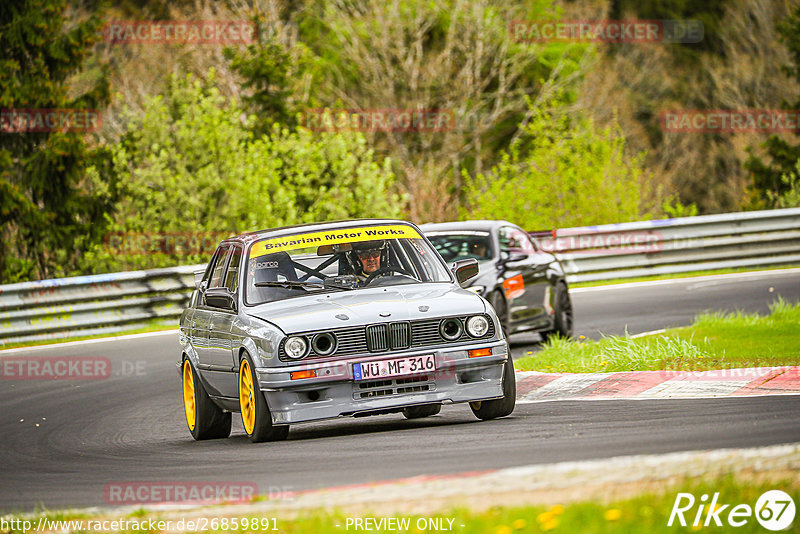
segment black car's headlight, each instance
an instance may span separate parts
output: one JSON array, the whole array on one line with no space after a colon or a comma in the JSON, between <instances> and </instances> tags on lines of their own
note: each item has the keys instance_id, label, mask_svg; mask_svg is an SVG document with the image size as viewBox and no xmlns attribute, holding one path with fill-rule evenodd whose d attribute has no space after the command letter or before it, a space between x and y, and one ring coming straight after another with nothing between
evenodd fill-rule
<instances>
[{"instance_id":1,"label":"black car's headlight","mask_svg":"<svg viewBox=\"0 0 800 534\"><path fill-rule=\"evenodd\" d=\"M478 315L469 318L467 321L466 326L467 331L470 336L477 338L483 337L489 329L489 324L487 318L482 315Z\"/></svg>"},{"instance_id":2,"label":"black car's headlight","mask_svg":"<svg viewBox=\"0 0 800 534\"><path fill-rule=\"evenodd\" d=\"M299 359L306 355L308 348L308 344L304 337L298 336L292 336L287 339L284 347L287 357L294 359Z\"/></svg>"}]
</instances>

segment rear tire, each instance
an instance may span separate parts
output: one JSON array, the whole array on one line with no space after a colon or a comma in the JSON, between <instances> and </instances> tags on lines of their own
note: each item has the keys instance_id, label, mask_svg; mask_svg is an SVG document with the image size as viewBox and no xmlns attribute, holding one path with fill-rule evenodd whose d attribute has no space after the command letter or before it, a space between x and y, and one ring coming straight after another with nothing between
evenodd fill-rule
<instances>
[{"instance_id":1,"label":"rear tire","mask_svg":"<svg viewBox=\"0 0 800 534\"><path fill-rule=\"evenodd\" d=\"M554 312L554 329L550 331L540 333L543 343L555 335L568 339L572 337L573 333L573 313L571 299L566 284L560 282L556 285Z\"/></svg>"},{"instance_id":2,"label":"rear tire","mask_svg":"<svg viewBox=\"0 0 800 534\"><path fill-rule=\"evenodd\" d=\"M486 420L493 419L510 415L513 411L515 407L516 395L516 385L515 372L511 355L509 354L504 366L503 375L503 398L494 400L474 402L470 402L470 407L475 416L482 420Z\"/></svg>"},{"instance_id":3,"label":"rear tire","mask_svg":"<svg viewBox=\"0 0 800 534\"><path fill-rule=\"evenodd\" d=\"M242 420L245 432L249 439L255 443L267 441L279 441L287 438L289 431L289 425L273 425L270 411L264 395L258 387L258 381L254 366L249 355L245 352L240 360L239 377L238 381L239 387L239 397Z\"/></svg>"},{"instance_id":4,"label":"rear tire","mask_svg":"<svg viewBox=\"0 0 800 534\"><path fill-rule=\"evenodd\" d=\"M231 413L222 411L209 397L189 358L185 358L183 362L182 380L183 390L184 409L189 430L195 440L201 440L227 438L231 431Z\"/></svg>"},{"instance_id":5,"label":"rear tire","mask_svg":"<svg viewBox=\"0 0 800 534\"><path fill-rule=\"evenodd\" d=\"M429 405L414 406L403 409L402 413L406 419L411 419L424 418L438 414L441 410L441 404L427 404Z\"/></svg>"}]
</instances>

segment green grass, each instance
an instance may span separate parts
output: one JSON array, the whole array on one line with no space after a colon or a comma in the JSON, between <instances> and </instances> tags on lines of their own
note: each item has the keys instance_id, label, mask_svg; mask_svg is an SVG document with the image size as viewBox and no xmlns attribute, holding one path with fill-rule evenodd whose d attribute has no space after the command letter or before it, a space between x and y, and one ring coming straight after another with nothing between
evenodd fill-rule
<instances>
[{"instance_id":1,"label":"green grass","mask_svg":"<svg viewBox=\"0 0 800 534\"><path fill-rule=\"evenodd\" d=\"M667 534L698 531L723 532L734 530L742 533L767 532L753 516L748 517L745 525L734 529L727 524L727 515L734 506L744 503L754 509L759 496L770 490L778 489L787 493L796 503L800 502L800 478L773 476L752 480L746 475L730 475L699 477L663 488L655 492L641 491L636 497L608 501L583 501L552 505L510 506L496 505L484 510L474 511L462 507L436 511L428 515L392 513L373 513L367 508L356 513L321 509L304 510L294 517L279 513L267 513L262 517L249 514L249 518L270 519L270 533L273 525L277 526L279 531L290 534L314 534L356 531L351 522L348 530L348 519L371 517L376 520L388 517L409 520L410 528L406 530L373 530L373 532L445 532L415 528L419 519L442 519L445 526L452 523L452 532L460 534L506 534L552 532L575 533L663 533ZM692 527L702 495L712 496L719 492L717 504L729 506L719 515L723 527L702 527L703 514L700 527ZM678 492L692 494L696 499L694 507L683 514L688 526L682 528L676 520L671 527L667 525ZM209 509L204 515L207 519L225 517L225 508ZM86 516L51 512L46 516L55 519L87 518ZM157 512L139 519L151 518L157 520L161 517ZM796 529L800 520L796 517L792 526ZM17 529L6 532L22 532Z\"/></svg>"},{"instance_id":2,"label":"green grass","mask_svg":"<svg viewBox=\"0 0 800 534\"><path fill-rule=\"evenodd\" d=\"M739 313L713 313L698 316L691 327L671 329L662 334L637 338L610 336L597 341L570 341L562 339L551 339L540 352L516 361L514 366L520 370L534 370L548 372L604 372L658 370L703 370L768 366L800 365L800 304L790 304L779 298L770 307L771 313L767 316Z\"/></svg>"},{"instance_id":3,"label":"green grass","mask_svg":"<svg viewBox=\"0 0 800 534\"><path fill-rule=\"evenodd\" d=\"M726 524L727 512L736 504L747 504L753 508L759 496L768 490L780 489L788 493L797 503L799 494L797 480L754 484L727 476L684 484L659 494L643 494L637 497L605 504L594 502L582 502L564 506L495 508L480 513L458 510L441 516L452 516L456 518L455 524L465 524L463 528L455 531L466 534L508 534L528 532L601 533L666 533L695 532L702 529L717 532L728 531L733 528ZM724 527L692 528L701 495L712 495L719 491L718 504L731 504L720 516ZM692 493L696 498L696 504L691 511L684 514L688 526L682 528L676 520L671 527L666 526L678 492ZM737 532L767 532L753 517L749 517L747 525L733 529ZM316 532L312 530L299 530L295 532Z\"/></svg>"},{"instance_id":4,"label":"green grass","mask_svg":"<svg viewBox=\"0 0 800 534\"><path fill-rule=\"evenodd\" d=\"M94 339L109 338L126 335L169 330L177 330L178 327L177 320L172 319L166 322L162 319L153 319L144 325L118 332L102 333L84 336L78 336L60 339L47 339L43 340L18 343L11 343L0 345L0 350L22 347L50 345L65 343L74 341L78 341Z\"/></svg>"},{"instance_id":5,"label":"green grass","mask_svg":"<svg viewBox=\"0 0 800 534\"><path fill-rule=\"evenodd\" d=\"M675 279L721 274L726 274L750 272L757 272L771 270L783 270L796 268L800 267L800 265L788 265L784 266L772 267L761 269L750 267L710 270L681 273L657 275L596 281L571 283L569 288L590 287L612 285L626 283L648 281Z\"/></svg>"}]
</instances>

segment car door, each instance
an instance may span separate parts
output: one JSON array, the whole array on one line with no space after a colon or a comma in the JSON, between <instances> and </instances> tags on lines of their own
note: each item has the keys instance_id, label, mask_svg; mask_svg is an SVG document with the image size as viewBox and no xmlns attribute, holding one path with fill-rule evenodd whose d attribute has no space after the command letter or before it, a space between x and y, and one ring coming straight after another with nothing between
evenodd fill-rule
<instances>
[{"instance_id":1,"label":"car door","mask_svg":"<svg viewBox=\"0 0 800 534\"><path fill-rule=\"evenodd\" d=\"M230 342L230 327L235 311L213 306L206 301L205 308L209 314L208 330L209 334L209 348L203 363L211 369L231 371L233 365ZM226 251L225 258L215 270L210 282L208 289L225 288L226 280L226 275L232 259L236 256L234 270L238 272L238 265L241 255L232 253L239 248L231 245Z\"/></svg>"},{"instance_id":2,"label":"car door","mask_svg":"<svg viewBox=\"0 0 800 534\"><path fill-rule=\"evenodd\" d=\"M505 226L500 228L498 235L500 251L500 260L503 266L502 275L502 282L509 308L512 326L529 325L533 327L544 325L549 322L546 303L549 284L547 280L547 264L541 262L536 248L529 236L520 228L512 226Z\"/></svg>"},{"instance_id":3,"label":"car door","mask_svg":"<svg viewBox=\"0 0 800 534\"><path fill-rule=\"evenodd\" d=\"M204 371L218 367L217 340L212 334L217 309L208 305L206 301L204 292L199 301L194 318L194 324L197 331L197 337L199 341L198 356L200 369ZM220 287L232 247L228 245L222 245L215 255L215 263L212 268L206 290L216 287Z\"/></svg>"},{"instance_id":4,"label":"car door","mask_svg":"<svg viewBox=\"0 0 800 534\"><path fill-rule=\"evenodd\" d=\"M236 380L235 371L239 363L234 356L234 337L232 333L232 325L237 315L236 310L217 308L207 304L210 315L210 319L208 327L209 337L209 346L208 357L206 361L208 382L217 395L228 396L235 396L236 388ZM242 248L237 245L232 245L226 255L224 271L218 280L213 278L210 287L222 287L227 289L230 293L235 295L238 289L238 283L242 257Z\"/></svg>"},{"instance_id":5,"label":"car door","mask_svg":"<svg viewBox=\"0 0 800 534\"><path fill-rule=\"evenodd\" d=\"M206 369L210 360L209 331L209 326L211 322L211 311L205 303L205 292L215 278L222 275L229 248L228 244L218 247L208 265L199 289L191 322L191 334L192 344L197 354L199 371Z\"/></svg>"}]
</instances>

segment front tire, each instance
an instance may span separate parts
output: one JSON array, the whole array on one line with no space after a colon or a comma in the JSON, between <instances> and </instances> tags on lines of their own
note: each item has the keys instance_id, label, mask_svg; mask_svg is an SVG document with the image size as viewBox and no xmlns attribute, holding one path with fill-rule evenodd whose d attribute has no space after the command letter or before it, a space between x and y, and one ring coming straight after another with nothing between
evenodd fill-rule
<instances>
[{"instance_id":1,"label":"front tire","mask_svg":"<svg viewBox=\"0 0 800 534\"><path fill-rule=\"evenodd\" d=\"M415 406L404 408L402 412L406 419L414 419L432 416L438 414L441 410L441 404L430 404L428 405Z\"/></svg>"},{"instance_id":2,"label":"front tire","mask_svg":"<svg viewBox=\"0 0 800 534\"><path fill-rule=\"evenodd\" d=\"M504 366L503 375L503 398L494 400L474 402L470 402L470 407L474 415L482 420L488 420L507 416L511 414L515 408L516 394L516 385L515 372L511 355L509 354Z\"/></svg>"},{"instance_id":3,"label":"front tire","mask_svg":"<svg viewBox=\"0 0 800 534\"><path fill-rule=\"evenodd\" d=\"M255 443L267 441L279 441L287 438L289 430L289 425L273 425L271 414L264 395L256 386L258 382L254 367L248 354L244 353L240 361L239 376L239 396L241 416L245 432L249 439Z\"/></svg>"},{"instance_id":4,"label":"front tire","mask_svg":"<svg viewBox=\"0 0 800 534\"><path fill-rule=\"evenodd\" d=\"M189 430L195 440L201 440L227 438L231 431L231 413L222 411L210 398L191 363L190 358L185 358L183 364L182 378L184 409Z\"/></svg>"}]
</instances>

